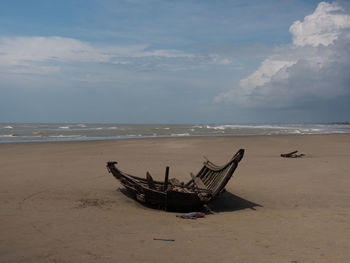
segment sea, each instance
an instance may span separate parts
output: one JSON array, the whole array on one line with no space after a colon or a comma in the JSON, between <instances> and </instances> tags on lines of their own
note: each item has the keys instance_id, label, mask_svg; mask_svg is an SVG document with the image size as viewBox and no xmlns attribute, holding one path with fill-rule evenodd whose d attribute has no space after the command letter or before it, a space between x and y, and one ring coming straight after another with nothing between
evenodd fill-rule
<instances>
[{"instance_id":1,"label":"sea","mask_svg":"<svg viewBox=\"0 0 350 263\"><path fill-rule=\"evenodd\" d=\"M350 133L350 123L314 124L251 124L247 125L233 124L131 124L109 124L65 123L0 123L0 143L23 142L40 142L63 141L111 140L119 139L140 138L174 137L197 136L229 136L252 135L277 135L300 134L323 134Z\"/></svg>"}]
</instances>

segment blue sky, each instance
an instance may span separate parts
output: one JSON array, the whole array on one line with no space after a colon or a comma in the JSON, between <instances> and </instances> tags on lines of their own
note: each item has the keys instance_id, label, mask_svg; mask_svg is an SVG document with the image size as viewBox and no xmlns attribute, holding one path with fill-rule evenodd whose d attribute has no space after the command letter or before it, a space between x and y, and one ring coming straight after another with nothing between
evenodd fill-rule
<instances>
[{"instance_id":1,"label":"blue sky","mask_svg":"<svg viewBox=\"0 0 350 263\"><path fill-rule=\"evenodd\" d=\"M0 10L0 122L99 122L134 123L251 123L274 122L324 122L349 120L350 104L350 49L350 23L349 2L289 1L145 1L137 0L115 1L38 1L3 1Z\"/></svg>"}]
</instances>

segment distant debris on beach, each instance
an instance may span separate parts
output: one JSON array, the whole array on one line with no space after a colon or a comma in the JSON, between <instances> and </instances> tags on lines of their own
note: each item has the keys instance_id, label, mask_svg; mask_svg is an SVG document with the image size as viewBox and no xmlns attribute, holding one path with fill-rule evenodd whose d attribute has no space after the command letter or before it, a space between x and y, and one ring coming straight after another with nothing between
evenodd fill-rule
<instances>
[{"instance_id":1,"label":"distant debris on beach","mask_svg":"<svg viewBox=\"0 0 350 263\"><path fill-rule=\"evenodd\" d=\"M291 153L282 154L279 156L286 158L298 158L303 157L306 155L304 154L296 154L298 153L297 149L296 151L290 152Z\"/></svg>"}]
</instances>

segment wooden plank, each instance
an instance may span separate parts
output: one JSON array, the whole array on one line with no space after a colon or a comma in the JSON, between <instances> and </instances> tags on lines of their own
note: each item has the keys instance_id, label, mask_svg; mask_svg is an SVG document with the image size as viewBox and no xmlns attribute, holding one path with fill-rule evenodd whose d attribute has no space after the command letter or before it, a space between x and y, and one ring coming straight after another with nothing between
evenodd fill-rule
<instances>
[{"instance_id":1,"label":"wooden plank","mask_svg":"<svg viewBox=\"0 0 350 263\"><path fill-rule=\"evenodd\" d=\"M217 172L212 171L210 174L210 180L208 180L207 184L210 189L211 187L213 184L213 183L219 175Z\"/></svg>"},{"instance_id":2,"label":"wooden plank","mask_svg":"<svg viewBox=\"0 0 350 263\"><path fill-rule=\"evenodd\" d=\"M216 191L217 188L219 183L222 179L223 178L225 177L228 171L228 170L229 165L228 167L223 170L219 173L215 175L214 179L211 183L209 187L214 191Z\"/></svg>"},{"instance_id":3,"label":"wooden plank","mask_svg":"<svg viewBox=\"0 0 350 263\"><path fill-rule=\"evenodd\" d=\"M153 179L149 173L148 171L146 175L148 187L151 189L156 189Z\"/></svg>"},{"instance_id":4,"label":"wooden plank","mask_svg":"<svg viewBox=\"0 0 350 263\"><path fill-rule=\"evenodd\" d=\"M208 183L211 178L210 176L211 170L209 170L206 166L206 170L204 175L202 176L201 177L202 180L205 185L208 185Z\"/></svg>"},{"instance_id":5,"label":"wooden plank","mask_svg":"<svg viewBox=\"0 0 350 263\"><path fill-rule=\"evenodd\" d=\"M168 186L169 170L169 168L167 165L165 175L164 186L163 190L164 189L165 192L167 190Z\"/></svg>"},{"instance_id":6,"label":"wooden plank","mask_svg":"<svg viewBox=\"0 0 350 263\"><path fill-rule=\"evenodd\" d=\"M305 154L297 154L298 151L294 151L289 153L283 154L282 154L279 156L286 158L297 158L305 156Z\"/></svg>"},{"instance_id":7,"label":"wooden plank","mask_svg":"<svg viewBox=\"0 0 350 263\"><path fill-rule=\"evenodd\" d=\"M203 182L200 178L193 175L193 173L191 173L191 176L194 182L197 187L197 188L206 189L207 189L207 188Z\"/></svg>"},{"instance_id":8,"label":"wooden plank","mask_svg":"<svg viewBox=\"0 0 350 263\"><path fill-rule=\"evenodd\" d=\"M212 178L208 185L209 188L211 189L215 188L217 181L221 179L220 178L226 173L226 168L224 169L219 172L213 172L213 174L211 176Z\"/></svg>"},{"instance_id":9,"label":"wooden plank","mask_svg":"<svg viewBox=\"0 0 350 263\"><path fill-rule=\"evenodd\" d=\"M238 162L236 161L234 161L226 174L217 182L216 183L215 189L213 189L213 197L215 198L221 191L226 185L232 176L234 172L238 165Z\"/></svg>"},{"instance_id":10,"label":"wooden plank","mask_svg":"<svg viewBox=\"0 0 350 263\"><path fill-rule=\"evenodd\" d=\"M285 157L288 158L293 157L291 156L295 154L299 151L295 150L297 151L289 152L291 153L281 154L281 157Z\"/></svg>"}]
</instances>

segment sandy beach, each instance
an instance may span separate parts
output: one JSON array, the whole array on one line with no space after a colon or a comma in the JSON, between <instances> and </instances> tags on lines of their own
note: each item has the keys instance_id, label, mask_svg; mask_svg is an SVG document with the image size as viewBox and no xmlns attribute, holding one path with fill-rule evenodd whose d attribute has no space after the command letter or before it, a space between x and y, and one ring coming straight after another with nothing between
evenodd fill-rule
<instances>
[{"instance_id":1,"label":"sandy beach","mask_svg":"<svg viewBox=\"0 0 350 263\"><path fill-rule=\"evenodd\" d=\"M0 147L0 262L184 262L339 262L350 262L350 134L335 134L331 135L299 135L166 138L102 141L33 143L2 143ZM123 193L121 185L108 172L105 166L107 161L117 160L121 169L137 176L144 176L148 170L155 179L163 180L165 166L170 166L170 176L186 181L190 178L190 172L196 173L201 167L204 155L216 164L224 164L239 148L244 148L246 153L224 193L209 206L217 213L195 220L178 219L175 213L161 211L145 207ZM307 155L303 158L291 159L280 158L280 154L294 150ZM172 239L176 241L160 241L153 238Z\"/></svg>"}]
</instances>

